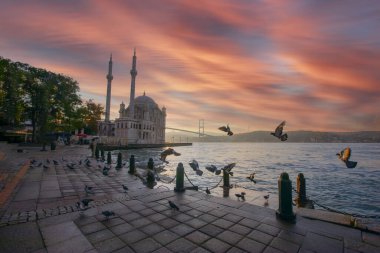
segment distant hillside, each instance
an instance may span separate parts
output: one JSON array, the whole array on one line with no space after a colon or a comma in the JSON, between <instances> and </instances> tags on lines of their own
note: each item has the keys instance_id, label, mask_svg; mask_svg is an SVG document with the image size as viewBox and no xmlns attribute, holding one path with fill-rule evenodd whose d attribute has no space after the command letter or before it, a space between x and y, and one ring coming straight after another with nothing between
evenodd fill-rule
<instances>
[{"instance_id":1,"label":"distant hillside","mask_svg":"<svg viewBox=\"0 0 380 253\"><path fill-rule=\"evenodd\" d=\"M338 142L353 143L357 142L372 143L380 143L380 131L372 131L350 132L325 132L303 131L288 131L288 142ZM188 141L195 142L279 142L279 140L271 135L269 131L256 131L254 132L238 134L230 137L228 136L202 137L203 138L193 137L182 138L182 142ZM179 141L178 137L175 138L175 142ZM173 140L167 138L167 141L171 142Z\"/></svg>"}]
</instances>

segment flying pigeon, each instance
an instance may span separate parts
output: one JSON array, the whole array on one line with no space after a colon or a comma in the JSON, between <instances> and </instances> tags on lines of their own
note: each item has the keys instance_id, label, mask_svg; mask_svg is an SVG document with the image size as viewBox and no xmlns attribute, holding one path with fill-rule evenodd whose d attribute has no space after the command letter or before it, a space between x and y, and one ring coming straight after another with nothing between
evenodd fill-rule
<instances>
[{"instance_id":1,"label":"flying pigeon","mask_svg":"<svg viewBox=\"0 0 380 253\"><path fill-rule=\"evenodd\" d=\"M53 160L54 165L58 165L59 163L55 160Z\"/></svg>"},{"instance_id":2,"label":"flying pigeon","mask_svg":"<svg viewBox=\"0 0 380 253\"><path fill-rule=\"evenodd\" d=\"M46 165L43 165L44 170L45 169L48 169L50 167Z\"/></svg>"},{"instance_id":3,"label":"flying pigeon","mask_svg":"<svg viewBox=\"0 0 380 253\"><path fill-rule=\"evenodd\" d=\"M341 160L345 163L347 168L355 168L357 164L357 162L353 161L349 161L351 155L351 151L350 147L347 147L339 153L336 154L340 160Z\"/></svg>"},{"instance_id":4,"label":"flying pigeon","mask_svg":"<svg viewBox=\"0 0 380 253\"><path fill-rule=\"evenodd\" d=\"M270 134L278 138L282 141L286 141L288 139L288 135L286 134L287 133L283 134L283 129L286 123L286 121L283 121L282 123L278 125L274 133L273 132Z\"/></svg>"},{"instance_id":5,"label":"flying pigeon","mask_svg":"<svg viewBox=\"0 0 380 253\"><path fill-rule=\"evenodd\" d=\"M203 175L203 171L199 169L199 165L197 161L196 160L192 160L189 164L191 168L195 171L197 175L201 176Z\"/></svg>"},{"instance_id":6,"label":"flying pigeon","mask_svg":"<svg viewBox=\"0 0 380 253\"><path fill-rule=\"evenodd\" d=\"M67 164L66 166L70 169L75 169L74 164Z\"/></svg>"},{"instance_id":7,"label":"flying pigeon","mask_svg":"<svg viewBox=\"0 0 380 253\"><path fill-rule=\"evenodd\" d=\"M108 211L103 211L102 213L106 218L108 220L110 216L114 216L116 214L112 211L110 211L106 210Z\"/></svg>"},{"instance_id":8,"label":"flying pigeon","mask_svg":"<svg viewBox=\"0 0 380 253\"><path fill-rule=\"evenodd\" d=\"M223 168L221 169L223 170L231 176L233 176L233 172L231 172L232 168L234 168L236 164L237 163L232 163L227 165Z\"/></svg>"},{"instance_id":9,"label":"flying pigeon","mask_svg":"<svg viewBox=\"0 0 380 253\"><path fill-rule=\"evenodd\" d=\"M254 179L256 173L252 173L249 175L251 176L245 177L251 181L256 184L256 181Z\"/></svg>"},{"instance_id":10,"label":"flying pigeon","mask_svg":"<svg viewBox=\"0 0 380 253\"><path fill-rule=\"evenodd\" d=\"M169 148L167 149L161 153L160 158L161 161L168 163L166 160L166 158L168 155L172 155L172 154L176 156L180 156L181 154L177 152L173 149L171 148Z\"/></svg>"},{"instance_id":11,"label":"flying pigeon","mask_svg":"<svg viewBox=\"0 0 380 253\"><path fill-rule=\"evenodd\" d=\"M217 170L217 167L214 165L209 165L211 166L206 166L206 170L207 170L213 173Z\"/></svg>"},{"instance_id":12,"label":"flying pigeon","mask_svg":"<svg viewBox=\"0 0 380 253\"><path fill-rule=\"evenodd\" d=\"M123 184L122 186L125 193L128 189L128 187L127 186Z\"/></svg>"},{"instance_id":13,"label":"flying pigeon","mask_svg":"<svg viewBox=\"0 0 380 253\"><path fill-rule=\"evenodd\" d=\"M227 133L228 136L232 136L233 134L233 133L230 129L229 125L225 126L224 126L217 128L220 130L224 132L228 132Z\"/></svg>"},{"instance_id":14,"label":"flying pigeon","mask_svg":"<svg viewBox=\"0 0 380 253\"><path fill-rule=\"evenodd\" d=\"M37 166L38 167L42 167L40 166L44 163L40 162Z\"/></svg>"},{"instance_id":15,"label":"flying pigeon","mask_svg":"<svg viewBox=\"0 0 380 253\"><path fill-rule=\"evenodd\" d=\"M168 202L171 208L171 209L175 209L175 210L179 211L179 210L178 206L173 203L173 202L169 200Z\"/></svg>"}]
</instances>

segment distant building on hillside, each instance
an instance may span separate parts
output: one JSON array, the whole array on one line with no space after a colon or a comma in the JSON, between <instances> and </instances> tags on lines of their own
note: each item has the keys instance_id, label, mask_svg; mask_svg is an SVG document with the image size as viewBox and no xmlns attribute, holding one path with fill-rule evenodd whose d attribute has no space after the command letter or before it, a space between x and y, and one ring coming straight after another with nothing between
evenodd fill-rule
<instances>
[{"instance_id":1,"label":"distant building on hillside","mask_svg":"<svg viewBox=\"0 0 380 253\"><path fill-rule=\"evenodd\" d=\"M113 79L112 72L112 54L109 63L109 71L107 77L107 91L106 104L105 121L98 121L98 133L102 142L122 145L131 144L160 144L165 142L166 110L164 106L161 110L154 100L144 94L135 98L135 82L137 74L136 63L136 50L134 52L131 72L130 70L131 78L130 101L127 109L123 101L120 105L119 117L112 121L110 119L111 84Z\"/></svg>"}]
</instances>

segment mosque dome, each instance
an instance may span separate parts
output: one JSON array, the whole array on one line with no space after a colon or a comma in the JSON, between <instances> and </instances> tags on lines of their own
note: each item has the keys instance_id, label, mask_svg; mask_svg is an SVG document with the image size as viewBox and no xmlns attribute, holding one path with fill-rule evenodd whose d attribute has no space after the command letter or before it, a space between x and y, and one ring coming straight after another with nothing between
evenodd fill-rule
<instances>
[{"instance_id":1,"label":"mosque dome","mask_svg":"<svg viewBox=\"0 0 380 253\"><path fill-rule=\"evenodd\" d=\"M144 95L136 97L135 100L135 105L148 105L152 107L153 108L158 108L158 106L154 101L153 99L148 96L145 95L145 93L144 91Z\"/></svg>"}]
</instances>

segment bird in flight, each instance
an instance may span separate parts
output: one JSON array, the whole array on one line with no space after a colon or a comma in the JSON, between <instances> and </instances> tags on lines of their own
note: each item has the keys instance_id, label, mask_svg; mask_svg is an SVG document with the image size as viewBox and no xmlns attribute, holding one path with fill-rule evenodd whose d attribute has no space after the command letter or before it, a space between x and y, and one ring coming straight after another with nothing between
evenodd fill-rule
<instances>
[{"instance_id":1,"label":"bird in flight","mask_svg":"<svg viewBox=\"0 0 380 253\"><path fill-rule=\"evenodd\" d=\"M166 161L166 157L169 155L173 155L172 154L176 156L180 156L181 154L177 152L172 148L169 148L165 150L161 153L160 158L161 161L168 163L168 161Z\"/></svg>"},{"instance_id":2,"label":"bird in flight","mask_svg":"<svg viewBox=\"0 0 380 253\"><path fill-rule=\"evenodd\" d=\"M227 126L222 126L218 128L220 130L224 132L228 132L227 133L228 136L232 136L233 134L233 133L230 129L229 125L227 123Z\"/></svg>"},{"instance_id":3,"label":"bird in flight","mask_svg":"<svg viewBox=\"0 0 380 253\"><path fill-rule=\"evenodd\" d=\"M341 160L345 163L347 168L355 168L357 164L357 162L353 161L349 161L349 160L351 156L351 148L349 147L347 147L339 153L336 154L340 160Z\"/></svg>"},{"instance_id":4,"label":"bird in flight","mask_svg":"<svg viewBox=\"0 0 380 253\"><path fill-rule=\"evenodd\" d=\"M256 173L252 173L247 177L245 177L254 183L256 184L256 181L254 179Z\"/></svg>"},{"instance_id":5,"label":"bird in flight","mask_svg":"<svg viewBox=\"0 0 380 253\"><path fill-rule=\"evenodd\" d=\"M286 121L282 121L284 122L281 122L281 124L279 124L275 130L275 132L273 132L270 134L278 138L282 141L286 141L288 138L288 137L287 133L283 134L283 129L286 123Z\"/></svg>"}]
</instances>

